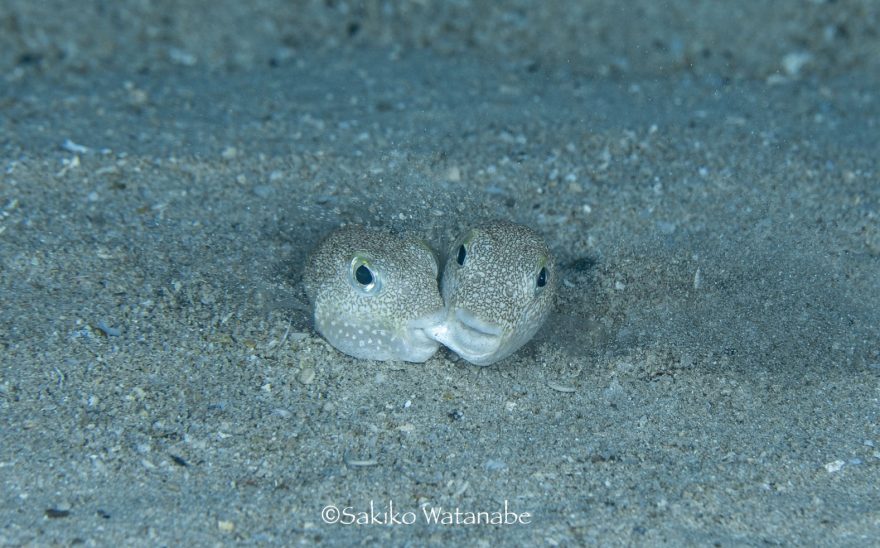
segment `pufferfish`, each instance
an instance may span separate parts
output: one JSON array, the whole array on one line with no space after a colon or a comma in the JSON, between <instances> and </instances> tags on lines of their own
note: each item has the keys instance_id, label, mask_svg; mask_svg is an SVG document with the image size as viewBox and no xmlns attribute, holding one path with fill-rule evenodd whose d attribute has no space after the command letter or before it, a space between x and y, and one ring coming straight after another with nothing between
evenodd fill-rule
<instances>
[{"instance_id":1,"label":"pufferfish","mask_svg":"<svg viewBox=\"0 0 880 548\"><path fill-rule=\"evenodd\" d=\"M378 360L427 361L437 350L440 344L427 335L426 330L440 322L443 316L443 305L437 286L438 262L431 248L419 239L400 237L382 229L349 226L334 231L322 241L312 253L303 274L304 285L314 310L314 324L317 331L336 349L355 358Z\"/></svg>"},{"instance_id":2,"label":"pufferfish","mask_svg":"<svg viewBox=\"0 0 880 548\"><path fill-rule=\"evenodd\" d=\"M490 365L514 353L534 336L550 313L556 295L556 276L554 259L543 239L533 230L525 226L505 221L492 221L467 230L450 247L441 279L441 292L445 307L445 321L428 329L427 334L469 362L481 366Z\"/></svg>"}]
</instances>

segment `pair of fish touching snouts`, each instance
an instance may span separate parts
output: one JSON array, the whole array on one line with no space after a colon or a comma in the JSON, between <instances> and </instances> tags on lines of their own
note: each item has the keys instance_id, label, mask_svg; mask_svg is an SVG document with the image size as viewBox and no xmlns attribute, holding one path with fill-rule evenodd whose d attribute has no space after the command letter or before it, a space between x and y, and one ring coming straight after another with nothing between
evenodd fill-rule
<instances>
[{"instance_id":1,"label":"pair of fish touching snouts","mask_svg":"<svg viewBox=\"0 0 880 548\"><path fill-rule=\"evenodd\" d=\"M432 356L442 344L469 362L481 366L490 365L512 354L532 338L550 313L556 293L556 276L554 260L544 240L529 227L505 221L493 221L468 229L450 246L438 288L439 264L429 245L418 239L398 236L386 230L353 226L338 229L325 238L311 254L303 275L303 281L314 311L314 327L330 344L343 353L362 359L424 362Z\"/></svg>"}]
</instances>

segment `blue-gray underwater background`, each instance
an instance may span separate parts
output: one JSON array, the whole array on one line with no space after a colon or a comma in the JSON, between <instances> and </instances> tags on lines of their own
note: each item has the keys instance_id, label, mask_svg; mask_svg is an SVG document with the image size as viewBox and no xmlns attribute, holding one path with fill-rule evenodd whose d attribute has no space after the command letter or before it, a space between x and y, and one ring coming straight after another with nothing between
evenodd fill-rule
<instances>
[{"instance_id":1,"label":"blue-gray underwater background","mask_svg":"<svg viewBox=\"0 0 880 548\"><path fill-rule=\"evenodd\" d=\"M50 1L6 0L0 4L0 546L355 545L417 546L870 545L880 542L880 36L880 3L872 1L507 1ZM316 333L300 278L310 252L325 234L342 224L363 224L424 238L441 259L461 230L492 218L529 225L544 237L556 257L560 296L539 335L516 354L490 367L476 367L443 348L424 364L357 360L337 351Z\"/></svg>"}]
</instances>

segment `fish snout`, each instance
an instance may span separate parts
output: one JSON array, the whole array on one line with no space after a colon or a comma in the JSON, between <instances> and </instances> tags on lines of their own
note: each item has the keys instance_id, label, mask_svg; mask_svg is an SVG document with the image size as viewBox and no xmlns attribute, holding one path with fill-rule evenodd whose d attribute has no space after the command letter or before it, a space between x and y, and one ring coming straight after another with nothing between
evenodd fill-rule
<instances>
[{"instance_id":1,"label":"fish snout","mask_svg":"<svg viewBox=\"0 0 880 548\"><path fill-rule=\"evenodd\" d=\"M477 365L488 365L495 362L494 356L502 343L503 329L498 324L484 320L464 308L453 308L448 311L443 322L430 327L426 332L429 337L442 344L466 360Z\"/></svg>"},{"instance_id":2,"label":"fish snout","mask_svg":"<svg viewBox=\"0 0 880 548\"><path fill-rule=\"evenodd\" d=\"M443 322L445 314L442 309L421 316L409 321L406 326L406 337L401 343L402 348L398 350L399 354L407 356L404 360L414 362L423 362L428 360L436 351L439 347L439 342L429 335L430 331Z\"/></svg>"}]
</instances>

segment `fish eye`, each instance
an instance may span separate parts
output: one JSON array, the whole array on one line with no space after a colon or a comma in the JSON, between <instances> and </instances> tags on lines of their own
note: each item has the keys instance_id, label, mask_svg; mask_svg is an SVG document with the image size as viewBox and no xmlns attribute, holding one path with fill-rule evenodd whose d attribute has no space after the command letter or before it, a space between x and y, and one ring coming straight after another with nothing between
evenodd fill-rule
<instances>
[{"instance_id":1,"label":"fish eye","mask_svg":"<svg viewBox=\"0 0 880 548\"><path fill-rule=\"evenodd\" d=\"M546 286L548 273L547 272L546 267L542 267L538 274L536 284L538 288L542 288L542 287Z\"/></svg>"},{"instance_id":2,"label":"fish eye","mask_svg":"<svg viewBox=\"0 0 880 548\"><path fill-rule=\"evenodd\" d=\"M367 286L373 283L374 278L372 272L364 265L360 265L355 271L355 277L358 283L364 286Z\"/></svg>"},{"instance_id":3,"label":"fish eye","mask_svg":"<svg viewBox=\"0 0 880 548\"><path fill-rule=\"evenodd\" d=\"M464 243L459 247L456 262L461 266L463 266L465 262L467 253Z\"/></svg>"},{"instance_id":4,"label":"fish eye","mask_svg":"<svg viewBox=\"0 0 880 548\"><path fill-rule=\"evenodd\" d=\"M351 260L350 275L350 282L353 287L363 293L370 294L377 292L381 285L378 273L365 257L356 256Z\"/></svg>"}]
</instances>

